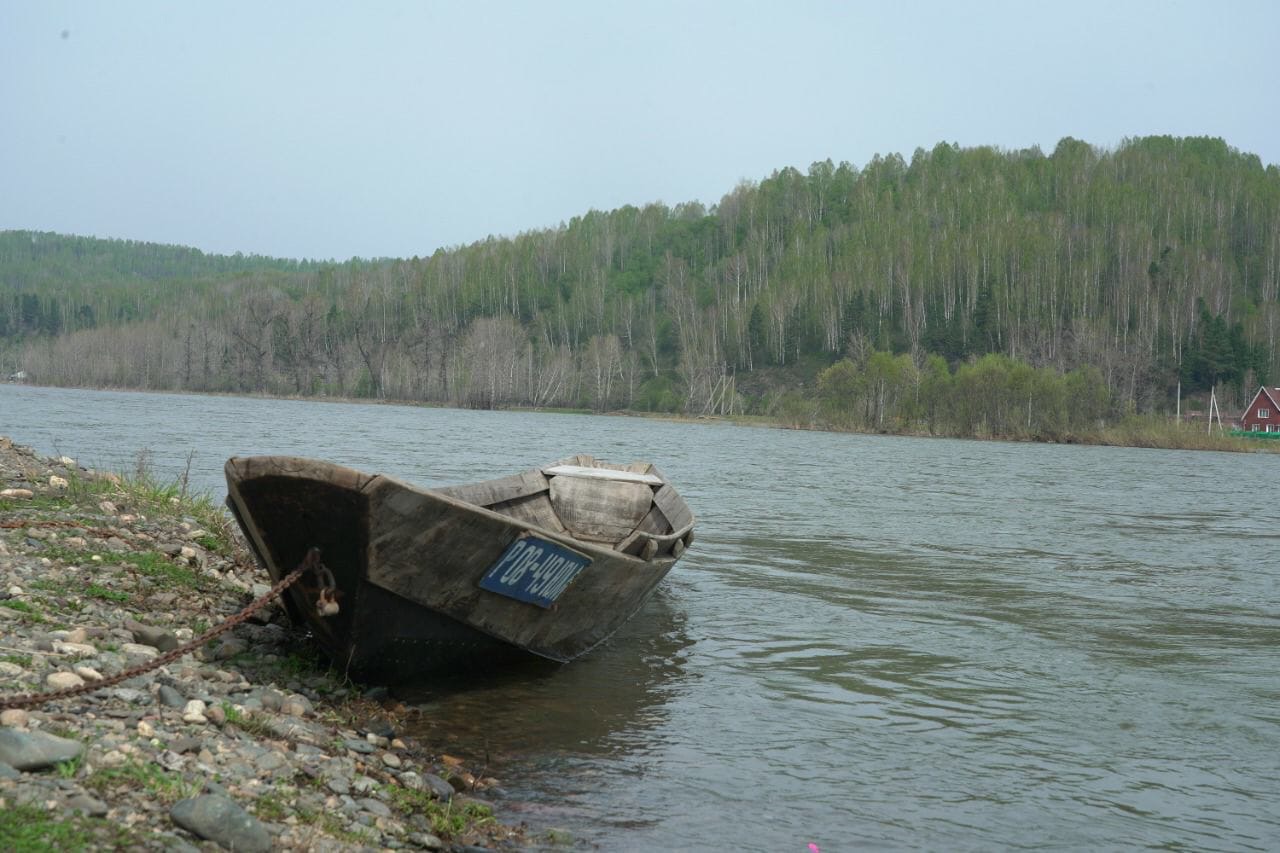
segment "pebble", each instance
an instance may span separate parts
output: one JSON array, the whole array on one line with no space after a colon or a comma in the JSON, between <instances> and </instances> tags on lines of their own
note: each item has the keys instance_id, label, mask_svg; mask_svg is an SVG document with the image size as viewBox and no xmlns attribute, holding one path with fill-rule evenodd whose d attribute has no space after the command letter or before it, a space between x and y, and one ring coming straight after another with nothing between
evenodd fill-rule
<instances>
[{"instance_id":1,"label":"pebble","mask_svg":"<svg viewBox=\"0 0 1280 853\"><path fill-rule=\"evenodd\" d=\"M225 637L215 650L213 657L217 660L224 660L233 657L246 651L248 646L245 641L235 637Z\"/></svg>"},{"instance_id":2,"label":"pebble","mask_svg":"<svg viewBox=\"0 0 1280 853\"><path fill-rule=\"evenodd\" d=\"M148 659L157 657L159 653L156 647L138 643L122 643L120 649L120 651L127 656Z\"/></svg>"},{"instance_id":3,"label":"pebble","mask_svg":"<svg viewBox=\"0 0 1280 853\"><path fill-rule=\"evenodd\" d=\"M443 778L437 775L429 773L425 773L420 777L424 787L428 790L438 799L443 801L447 801L451 799L455 792L453 786Z\"/></svg>"},{"instance_id":4,"label":"pebble","mask_svg":"<svg viewBox=\"0 0 1280 853\"><path fill-rule=\"evenodd\" d=\"M398 756L390 752L382 753L381 759L382 763L388 767L395 769L400 768L403 762Z\"/></svg>"},{"instance_id":5,"label":"pebble","mask_svg":"<svg viewBox=\"0 0 1280 853\"><path fill-rule=\"evenodd\" d=\"M52 690L60 690L73 688L81 686L85 683L84 679L79 675L73 672L54 672L46 676L45 682L46 686Z\"/></svg>"},{"instance_id":6,"label":"pebble","mask_svg":"<svg viewBox=\"0 0 1280 853\"><path fill-rule=\"evenodd\" d=\"M206 707L206 703L200 700L190 700L184 707L182 719L187 723L202 724L209 722L205 715Z\"/></svg>"},{"instance_id":7,"label":"pebble","mask_svg":"<svg viewBox=\"0 0 1280 853\"><path fill-rule=\"evenodd\" d=\"M378 800L371 798L363 798L356 801L363 810L378 817L389 818L393 814L390 808L384 803Z\"/></svg>"},{"instance_id":8,"label":"pebble","mask_svg":"<svg viewBox=\"0 0 1280 853\"><path fill-rule=\"evenodd\" d=\"M374 745L365 740L352 738L344 741L343 746L347 749L360 754L373 754L377 751Z\"/></svg>"},{"instance_id":9,"label":"pebble","mask_svg":"<svg viewBox=\"0 0 1280 853\"><path fill-rule=\"evenodd\" d=\"M149 739L155 736L156 732L154 726L146 720L140 720L137 724L136 729L139 736Z\"/></svg>"},{"instance_id":10,"label":"pebble","mask_svg":"<svg viewBox=\"0 0 1280 853\"><path fill-rule=\"evenodd\" d=\"M131 704L140 704L150 700L150 695L144 691L136 688L128 687L120 687L112 690L111 695L124 702Z\"/></svg>"},{"instance_id":11,"label":"pebble","mask_svg":"<svg viewBox=\"0 0 1280 853\"><path fill-rule=\"evenodd\" d=\"M184 708L187 700L183 696L178 690L171 686L166 684L161 684L157 692L157 696L160 702L167 707L174 708Z\"/></svg>"},{"instance_id":12,"label":"pebble","mask_svg":"<svg viewBox=\"0 0 1280 853\"><path fill-rule=\"evenodd\" d=\"M127 756L119 750L113 749L105 752L99 760L102 765L108 767L115 767L125 764L128 760Z\"/></svg>"},{"instance_id":13,"label":"pebble","mask_svg":"<svg viewBox=\"0 0 1280 853\"><path fill-rule=\"evenodd\" d=\"M413 844L422 849L435 851L444 849L444 842L438 837L429 833L421 832L416 832L408 835L406 839L409 843Z\"/></svg>"},{"instance_id":14,"label":"pebble","mask_svg":"<svg viewBox=\"0 0 1280 853\"><path fill-rule=\"evenodd\" d=\"M53 474L49 479L49 484L51 488L59 491L68 489L70 484L67 479Z\"/></svg>"},{"instance_id":15,"label":"pebble","mask_svg":"<svg viewBox=\"0 0 1280 853\"><path fill-rule=\"evenodd\" d=\"M100 681L104 678L102 674L92 667L86 666L75 666L74 672L87 682L92 681Z\"/></svg>"},{"instance_id":16,"label":"pebble","mask_svg":"<svg viewBox=\"0 0 1280 853\"><path fill-rule=\"evenodd\" d=\"M0 711L0 726L15 728L23 728L29 723L29 715L27 711L17 708Z\"/></svg>"},{"instance_id":17,"label":"pebble","mask_svg":"<svg viewBox=\"0 0 1280 853\"><path fill-rule=\"evenodd\" d=\"M93 646L86 643L79 643L59 641L54 641L51 645L51 650L56 653L66 655L82 657L91 656L97 653L97 649Z\"/></svg>"},{"instance_id":18,"label":"pebble","mask_svg":"<svg viewBox=\"0 0 1280 853\"><path fill-rule=\"evenodd\" d=\"M126 625L130 632L135 643L144 647L150 647L153 655L155 650L166 652L177 648L179 644L175 635L169 630L129 621Z\"/></svg>"},{"instance_id":19,"label":"pebble","mask_svg":"<svg viewBox=\"0 0 1280 853\"><path fill-rule=\"evenodd\" d=\"M79 811L91 817L103 817L110 811L106 803L88 795L81 794L71 797L67 802L67 809L74 811Z\"/></svg>"}]
</instances>

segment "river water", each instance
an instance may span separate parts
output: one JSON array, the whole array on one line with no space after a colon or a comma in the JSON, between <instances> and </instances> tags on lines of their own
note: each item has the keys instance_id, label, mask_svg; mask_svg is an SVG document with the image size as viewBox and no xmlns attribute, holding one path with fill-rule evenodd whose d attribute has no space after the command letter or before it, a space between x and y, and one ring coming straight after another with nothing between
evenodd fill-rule
<instances>
[{"instance_id":1,"label":"river water","mask_svg":"<svg viewBox=\"0 0 1280 853\"><path fill-rule=\"evenodd\" d=\"M599 417L0 386L0 435L98 467L128 469L144 447L161 477L176 477L192 452L192 484L222 494L221 465L230 454L279 453L317 456L429 486L497 476L582 451L615 461L652 460L672 479L699 517L696 543L644 610L607 645L565 668L539 666L422 688L410 698L422 708L419 738L480 765L503 782L500 817L568 831L583 845L608 850L863 850L1126 849L1149 846L1203 850L1280 850L1280 516L1272 488L1280 471L1276 455L1165 451L843 435Z\"/></svg>"}]
</instances>

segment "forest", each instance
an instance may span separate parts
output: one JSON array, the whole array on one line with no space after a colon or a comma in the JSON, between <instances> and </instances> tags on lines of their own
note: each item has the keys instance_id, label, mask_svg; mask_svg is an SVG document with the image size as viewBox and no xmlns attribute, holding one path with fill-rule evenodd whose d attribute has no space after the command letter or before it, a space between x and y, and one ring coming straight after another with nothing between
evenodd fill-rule
<instances>
[{"instance_id":1,"label":"forest","mask_svg":"<svg viewBox=\"0 0 1280 853\"><path fill-rule=\"evenodd\" d=\"M1213 138L1146 137L1106 150L1066 137L1051 152L950 145L876 157L861 167L829 160L740 183L709 208L697 202L590 211L557 226L440 249L422 257L334 262L209 255L190 248L22 231L0 232L0 377L22 369L35 382L57 385L390 399L472 407L530 407L768 416L794 425L960 435L1067 437L1136 413L1163 414L1197 406L1211 388L1227 410L1241 408L1258 385L1280 375L1280 170Z\"/></svg>"}]
</instances>

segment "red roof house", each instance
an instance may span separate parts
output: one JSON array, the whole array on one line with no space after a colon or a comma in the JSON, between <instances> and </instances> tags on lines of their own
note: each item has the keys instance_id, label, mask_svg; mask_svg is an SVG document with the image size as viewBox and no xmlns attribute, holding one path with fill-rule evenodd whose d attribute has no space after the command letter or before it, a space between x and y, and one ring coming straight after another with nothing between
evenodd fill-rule
<instances>
[{"instance_id":1,"label":"red roof house","mask_svg":"<svg viewBox=\"0 0 1280 853\"><path fill-rule=\"evenodd\" d=\"M1241 416L1240 423L1241 429L1246 431L1267 432L1280 432L1280 388L1269 388L1262 386L1258 391Z\"/></svg>"}]
</instances>

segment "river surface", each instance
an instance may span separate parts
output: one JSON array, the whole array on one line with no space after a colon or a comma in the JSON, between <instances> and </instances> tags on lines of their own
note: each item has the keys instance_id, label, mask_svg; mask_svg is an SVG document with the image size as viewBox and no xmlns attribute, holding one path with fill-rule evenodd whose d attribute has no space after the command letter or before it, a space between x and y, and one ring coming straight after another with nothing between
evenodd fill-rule
<instances>
[{"instance_id":1,"label":"river surface","mask_svg":"<svg viewBox=\"0 0 1280 853\"><path fill-rule=\"evenodd\" d=\"M432 486L497 476L583 451L615 461L652 460L672 479L699 517L696 543L648 605L609 643L579 662L427 686L410 698L423 708L420 739L480 764L504 783L499 816L542 831L554 827L603 850L868 850L1117 849L1280 850L1280 515L1274 495L1280 456L856 436L636 419L0 386L0 435L95 466L131 470L137 450L148 449L157 475L176 478L190 459L193 485L222 495L221 465L230 454L281 453L316 456Z\"/></svg>"}]
</instances>

